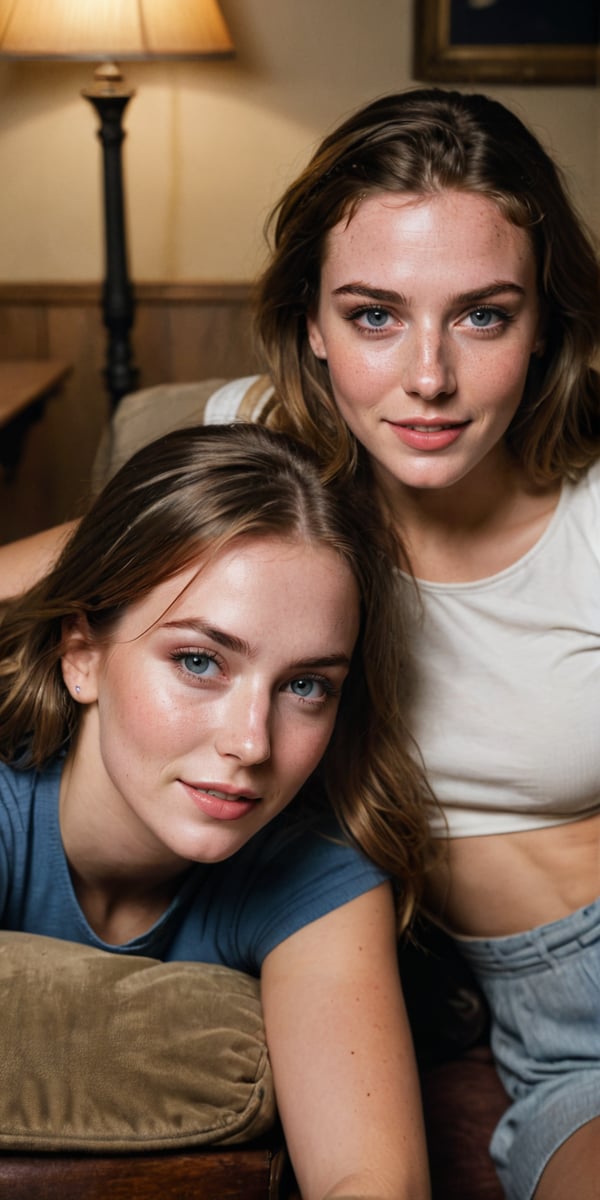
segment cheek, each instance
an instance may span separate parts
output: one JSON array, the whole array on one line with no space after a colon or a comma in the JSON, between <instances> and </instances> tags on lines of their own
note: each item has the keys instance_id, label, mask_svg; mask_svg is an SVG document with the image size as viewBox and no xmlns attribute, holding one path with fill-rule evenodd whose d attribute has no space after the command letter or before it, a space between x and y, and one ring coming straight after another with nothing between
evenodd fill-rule
<instances>
[{"instance_id":1,"label":"cheek","mask_svg":"<svg viewBox=\"0 0 600 1200\"><path fill-rule=\"evenodd\" d=\"M489 398L490 407L503 411L516 411L523 395L531 356L515 354L509 357L503 356L494 362L485 364L485 370L479 365L477 369L479 378L485 381L487 394Z\"/></svg>"},{"instance_id":2,"label":"cheek","mask_svg":"<svg viewBox=\"0 0 600 1200\"><path fill-rule=\"evenodd\" d=\"M365 354L351 354L343 352L338 355L332 355L328 361L330 378L334 397L343 416L347 408L352 411L370 408L377 404L397 378L397 370L391 360L382 354L371 357Z\"/></svg>"},{"instance_id":3,"label":"cheek","mask_svg":"<svg viewBox=\"0 0 600 1200\"><path fill-rule=\"evenodd\" d=\"M165 736L166 728L164 720L156 720L156 714L142 697L132 693L129 702L115 702L114 695L103 695L100 699L98 707L100 744L105 762L114 766L123 763L133 766L136 761L139 765L140 758L149 759L159 751Z\"/></svg>"},{"instance_id":4,"label":"cheek","mask_svg":"<svg viewBox=\"0 0 600 1200\"><path fill-rule=\"evenodd\" d=\"M156 700L150 695L140 695L124 713L123 728L127 728L128 735L139 749L147 753L149 757L176 752L189 746L198 744L206 732L207 721L205 712L196 706L188 704L182 705L166 698Z\"/></svg>"},{"instance_id":5,"label":"cheek","mask_svg":"<svg viewBox=\"0 0 600 1200\"><path fill-rule=\"evenodd\" d=\"M182 710L158 673L146 670L142 680L137 669L129 670L126 664L118 666L114 662L105 675L100 687L98 704L102 728L105 734L145 750L150 755L186 724L191 724L191 714Z\"/></svg>"}]
</instances>

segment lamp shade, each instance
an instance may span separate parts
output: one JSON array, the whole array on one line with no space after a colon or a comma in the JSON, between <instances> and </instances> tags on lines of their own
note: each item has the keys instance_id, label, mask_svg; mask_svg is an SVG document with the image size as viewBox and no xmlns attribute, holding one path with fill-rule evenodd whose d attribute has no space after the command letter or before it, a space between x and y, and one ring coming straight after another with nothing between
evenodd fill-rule
<instances>
[{"instance_id":1,"label":"lamp shade","mask_svg":"<svg viewBox=\"0 0 600 1200\"><path fill-rule=\"evenodd\" d=\"M232 56L234 48L224 17L216 0L0 0L0 57L20 58L102 60L109 58L124 60L163 58L207 58Z\"/></svg>"}]
</instances>

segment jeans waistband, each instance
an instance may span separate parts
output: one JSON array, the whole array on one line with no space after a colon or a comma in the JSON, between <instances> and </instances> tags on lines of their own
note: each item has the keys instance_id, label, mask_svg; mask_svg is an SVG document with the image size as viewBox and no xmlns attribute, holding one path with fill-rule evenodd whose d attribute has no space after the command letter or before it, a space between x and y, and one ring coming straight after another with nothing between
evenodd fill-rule
<instances>
[{"instance_id":1,"label":"jeans waistband","mask_svg":"<svg viewBox=\"0 0 600 1200\"><path fill-rule=\"evenodd\" d=\"M543 962L569 956L578 949L592 944L600 939L600 897L598 899L561 919L514 935L488 938L464 938L454 935L454 940L462 955L477 969L516 967L532 967Z\"/></svg>"}]
</instances>

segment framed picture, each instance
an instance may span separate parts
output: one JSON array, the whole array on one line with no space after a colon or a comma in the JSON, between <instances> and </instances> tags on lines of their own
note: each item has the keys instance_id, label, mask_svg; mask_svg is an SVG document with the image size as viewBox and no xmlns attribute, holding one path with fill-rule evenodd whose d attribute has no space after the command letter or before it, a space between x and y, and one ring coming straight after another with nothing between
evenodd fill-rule
<instances>
[{"instance_id":1,"label":"framed picture","mask_svg":"<svg viewBox=\"0 0 600 1200\"><path fill-rule=\"evenodd\" d=\"M597 0L414 0L415 33L413 70L417 79L426 81L487 82L522 84L600 84L600 6Z\"/></svg>"}]
</instances>

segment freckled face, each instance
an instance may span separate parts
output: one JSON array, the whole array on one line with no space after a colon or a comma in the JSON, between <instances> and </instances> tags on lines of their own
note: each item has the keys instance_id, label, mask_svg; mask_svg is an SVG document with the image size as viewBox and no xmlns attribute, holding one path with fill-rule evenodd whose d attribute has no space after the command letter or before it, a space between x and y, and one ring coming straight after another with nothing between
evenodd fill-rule
<instances>
[{"instance_id":1,"label":"freckled face","mask_svg":"<svg viewBox=\"0 0 600 1200\"><path fill-rule=\"evenodd\" d=\"M316 356L326 360L337 405L347 424L372 457L383 481L408 488L449 488L478 469L486 473L505 458L505 433L521 401L531 356L539 344L539 314L534 253L527 233L507 220L492 201L478 195L450 190L426 197L382 193L365 198L350 221L341 221L329 234L322 272L318 307L308 320L309 341Z\"/></svg>"},{"instance_id":2,"label":"freckled face","mask_svg":"<svg viewBox=\"0 0 600 1200\"><path fill-rule=\"evenodd\" d=\"M77 657L76 665L86 670L75 677L66 655L62 667L69 690L87 705L72 762L70 790L98 830L104 847L113 845L121 863L212 861L226 859L287 805L322 758L334 726L339 697L359 629L359 592L349 568L334 551L307 543L263 538L239 541L198 572L199 564L161 585L125 612L109 645Z\"/></svg>"}]
</instances>

